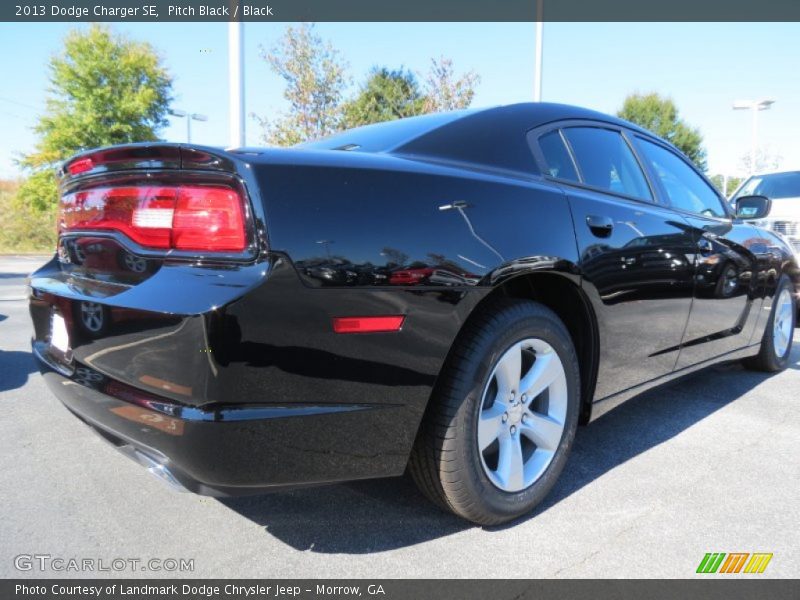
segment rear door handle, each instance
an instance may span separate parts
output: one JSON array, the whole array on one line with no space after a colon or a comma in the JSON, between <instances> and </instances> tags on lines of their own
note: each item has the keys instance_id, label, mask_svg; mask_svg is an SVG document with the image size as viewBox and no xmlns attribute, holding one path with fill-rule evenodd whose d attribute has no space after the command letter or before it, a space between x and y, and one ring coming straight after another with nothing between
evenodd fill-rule
<instances>
[{"instance_id":1,"label":"rear door handle","mask_svg":"<svg viewBox=\"0 0 800 600\"><path fill-rule=\"evenodd\" d=\"M594 235L598 237L607 237L611 235L614 227L614 222L610 217L604 216L589 215L586 218L587 225Z\"/></svg>"}]
</instances>

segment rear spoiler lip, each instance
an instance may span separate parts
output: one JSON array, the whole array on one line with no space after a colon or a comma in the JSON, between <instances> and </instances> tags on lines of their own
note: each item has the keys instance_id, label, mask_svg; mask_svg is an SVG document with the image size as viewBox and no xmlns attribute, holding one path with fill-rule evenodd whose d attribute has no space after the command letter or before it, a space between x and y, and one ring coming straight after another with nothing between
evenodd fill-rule
<instances>
[{"instance_id":1,"label":"rear spoiler lip","mask_svg":"<svg viewBox=\"0 0 800 600\"><path fill-rule=\"evenodd\" d=\"M235 156L224 149L204 146L162 142L145 142L92 149L77 154L59 165L56 171L60 186L64 187L85 178L107 173L135 170L205 170L233 174L237 172L235 164L237 160ZM88 159L95 161L92 166L76 174L71 174L68 167L78 161Z\"/></svg>"}]
</instances>

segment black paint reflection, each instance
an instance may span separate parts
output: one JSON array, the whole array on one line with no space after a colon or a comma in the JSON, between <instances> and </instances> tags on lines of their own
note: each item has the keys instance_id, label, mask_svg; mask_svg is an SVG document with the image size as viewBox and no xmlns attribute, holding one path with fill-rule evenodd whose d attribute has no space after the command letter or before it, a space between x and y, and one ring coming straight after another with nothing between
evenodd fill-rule
<instances>
[{"instance_id":1,"label":"black paint reflection","mask_svg":"<svg viewBox=\"0 0 800 600\"><path fill-rule=\"evenodd\" d=\"M757 259L751 250L753 230L751 226L734 222L728 219L719 219L697 215L686 215L686 220L696 241L696 249L694 279L695 283L694 300L691 313L682 342L683 347L676 365L677 369L712 358L745 346L749 341L756 323L755 314L752 319L755 294L753 273L757 266Z\"/></svg>"},{"instance_id":2,"label":"black paint reflection","mask_svg":"<svg viewBox=\"0 0 800 600\"><path fill-rule=\"evenodd\" d=\"M59 243L58 255L63 268L75 275L126 285L137 285L154 274L160 266L160 262L139 256L129 251L111 237L81 237L79 238L62 238Z\"/></svg>"},{"instance_id":3,"label":"black paint reflection","mask_svg":"<svg viewBox=\"0 0 800 600\"><path fill-rule=\"evenodd\" d=\"M389 286L475 286L480 280L480 276L466 270L457 263L440 254L429 253L427 261L418 261L408 262L408 255L398 250L385 248L380 254L388 259L383 265L377 265L370 262L355 264L340 256L318 257L296 262L295 265L303 280L310 285L332 287Z\"/></svg>"},{"instance_id":4,"label":"black paint reflection","mask_svg":"<svg viewBox=\"0 0 800 600\"><path fill-rule=\"evenodd\" d=\"M611 305L632 300L687 297L691 295L694 249L691 236L681 224L669 223L678 230L669 234L660 234L637 237L627 242L620 248L615 248L603 243L595 243L585 248L582 259L585 274L601 292L601 298L605 304Z\"/></svg>"}]
</instances>

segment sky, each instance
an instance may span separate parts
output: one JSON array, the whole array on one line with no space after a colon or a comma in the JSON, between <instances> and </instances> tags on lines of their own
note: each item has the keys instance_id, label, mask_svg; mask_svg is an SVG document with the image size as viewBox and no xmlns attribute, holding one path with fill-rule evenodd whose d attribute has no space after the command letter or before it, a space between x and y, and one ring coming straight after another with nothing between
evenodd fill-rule
<instances>
[{"instance_id":1,"label":"sky","mask_svg":"<svg viewBox=\"0 0 800 600\"><path fill-rule=\"evenodd\" d=\"M751 114L732 110L733 101L768 98L776 101L770 110L759 113L759 146L781 158L780 168L800 168L800 23L545 23L544 28L543 100L577 105L615 114L628 93L654 91L673 98L684 120L701 130L708 153L709 173L741 174L741 160L750 150ZM535 28L533 23L319 23L316 31L340 50L348 64L354 91L372 66L406 67L423 77L433 57L451 57L457 71L475 70L480 78L473 106L481 107L531 101L533 93ZM192 142L223 147L228 144L227 67L227 23L114 23L112 28L155 47L174 79L174 108L207 115L209 121L192 123ZM69 29L88 25L68 23L0 23L0 162L0 179L20 176L14 158L33 149L36 139L32 129L43 109L48 87L47 59L61 48L62 39ZM281 23L249 23L245 25L246 112L272 117L285 109L282 82L260 55L273 47L287 26ZM161 136L170 141L186 141L186 119L173 118ZM247 118L247 145L259 145L261 132L256 120Z\"/></svg>"}]
</instances>

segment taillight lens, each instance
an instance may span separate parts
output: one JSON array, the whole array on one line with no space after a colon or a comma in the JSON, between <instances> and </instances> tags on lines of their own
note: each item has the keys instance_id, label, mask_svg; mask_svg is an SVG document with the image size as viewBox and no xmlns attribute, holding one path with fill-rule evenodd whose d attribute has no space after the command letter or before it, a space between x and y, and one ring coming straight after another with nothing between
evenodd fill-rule
<instances>
[{"instance_id":1,"label":"taillight lens","mask_svg":"<svg viewBox=\"0 0 800 600\"><path fill-rule=\"evenodd\" d=\"M73 230L110 230L119 231L141 246L156 249L172 249L186 251L241 252L246 248L245 220L243 198L234 188L216 185L144 186L101 187L69 193L62 197L59 213L59 234Z\"/></svg>"},{"instance_id":2,"label":"taillight lens","mask_svg":"<svg viewBox=\"0 0 800 600\"><path fill-rule=\"evenodd\" d=\"M71 162L68 167L68 171L71 175L75 175L86 172L91 170L94 166L93 160L90 158L84 158Z\"/></svg>"}]
</instances>

